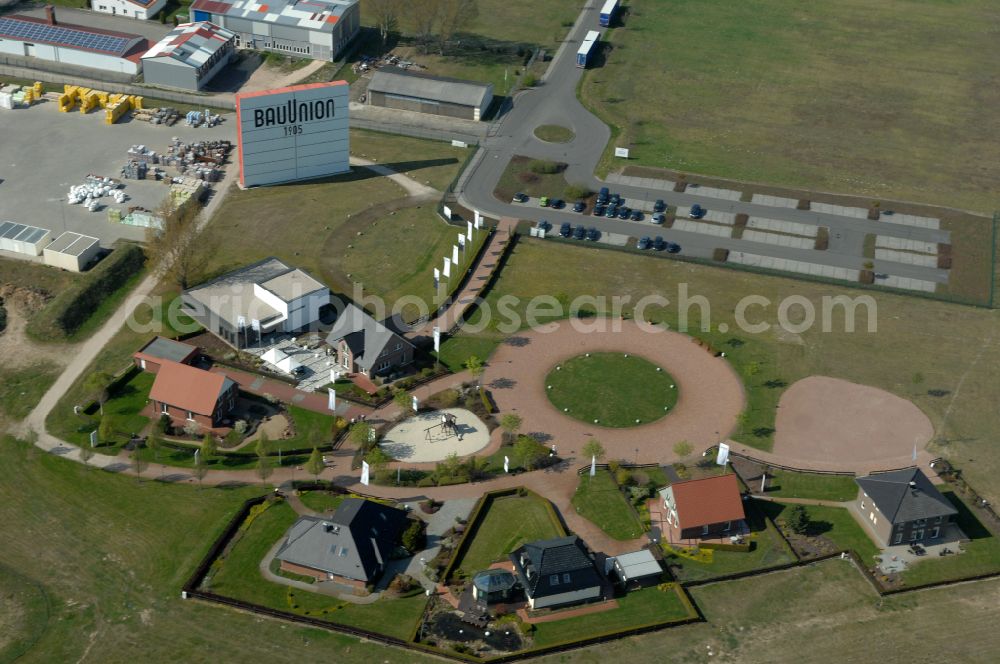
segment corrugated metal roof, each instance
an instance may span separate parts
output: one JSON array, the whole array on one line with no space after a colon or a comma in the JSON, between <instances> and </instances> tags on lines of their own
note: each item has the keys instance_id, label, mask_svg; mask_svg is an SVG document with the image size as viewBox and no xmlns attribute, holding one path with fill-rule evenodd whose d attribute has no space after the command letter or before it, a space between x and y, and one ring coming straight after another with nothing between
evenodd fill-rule
<instances>
[{"instance_id":1,"label":"corrugated metal roof","mask_svg":"<svg viewBox=\"0 0 1000 664\"><path fill-rule=\"evenodd\" d=\"M179 25L143 55L143 60L161 57L168 57L186 65L197 68L209 60L214 53L223 48L235 38L235 33L209 22L197 22Z\"/></svg>"},{"instance_id":2,"label":"corrugated metal roof","mask_svg":"<svg viewBox=\"0 0 1000 664\"><path fill-rule=\"evenodd\" d=\"M335 25L350 8L358 4L359 0L273 0L263 3L253 0L196 0L191 6L192 10L272 24L292 26L325 32L332 32Z\"/></svg>"},{"instance_id":3,"label":"corrugated metal roof","mask_svg":"<svg viewBox=\"0 0 1000 664\"><path fill-rule=\"evenodd\" d=\"M473 107L482 107L488 98L492 96L492 84L488 84L416 73L394 67L384 67L376 71L368 88L371 91Z\"/></svg>"}]
</instances>

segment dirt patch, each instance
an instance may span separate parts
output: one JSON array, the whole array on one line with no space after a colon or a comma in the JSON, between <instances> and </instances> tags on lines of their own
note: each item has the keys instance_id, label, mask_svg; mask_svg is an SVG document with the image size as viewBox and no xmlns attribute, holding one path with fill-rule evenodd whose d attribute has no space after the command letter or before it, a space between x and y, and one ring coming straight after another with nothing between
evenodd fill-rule
<instances>
[{"instance_id":1,"label":"dirt patch","mask_svg":"<svg viewBox=\"0 0 1000 664\"><path fill-rule=\"evenodd\" d=\"M26 332L28 317L16 297L3 299L6 310L6 328L0 336L0 367L7 369L17 369L38 364L42 360L50 361L64 367L71 358L70 350L74 346L62 344L38 344L27 337ZM29 302L28 311L32 310Z\"/></svg>"}]
</instances>

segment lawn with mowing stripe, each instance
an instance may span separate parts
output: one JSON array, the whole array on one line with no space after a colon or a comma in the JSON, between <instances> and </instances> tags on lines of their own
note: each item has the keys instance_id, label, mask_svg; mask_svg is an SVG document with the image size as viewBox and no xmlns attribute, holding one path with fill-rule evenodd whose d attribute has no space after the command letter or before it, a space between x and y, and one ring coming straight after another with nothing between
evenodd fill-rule
<instances>
[{"instance_id":1,"label":"lawn with mowing stripe","mask_svg":"<svg viewBox=\"0 0 1000 664\"><path fill-rule=\"evenodd\" d=\"M471 544L456 567L470 576L489 567L492 563L503 559L510 553L525 542L560 537L565 533L553 517L552 508L544 498L530 493L525 496L506 496L493 499L485 515L481 518Z\"/></svg>"},{"instance_id":2,"label":"lawn with mowing stripe","mask_svg":"<svg viewBox=\"0 0 1000 664\"><path fill-rule=\"evenodd\" d=\"M580 515L594 523L611 537L618 540L630 540L639 537L644 530L635 511L628 502L609 472L603 470L596 473L593 477L586 475L580 478L578 487L572 499L572 503Z\"/></svg>"},{"instance_id":3,"label":"lawn with mowing stripe","mask_svg":"<svg viewBox=\"0 0 1000 664\"><path fill-rule=\"evenodd\" d=\"M766 495L775 497L792 498L803 498L843 502L850 501L856 498L858 494L858 486L853 477L799 472L784 470L772 469L767 471L768 483Z\"/></svg>"},{"instance_id":4,"label":"lawn with mowing stripe","mask_svg":"<svg viewBox=\"0 0 1000 664\"><path fill-rule=\"evenodd\" d=\"M322 491L306 491L301 494L300 499L308 508L318 512L334 511L346 497L342 494L338 494Z\"/></svg>"},{"instance_id":5,"label":"lawn with mowing stripe","mask_svg":"<svg viewBox=\"0 0 1000 664\"><path fill-rule=\"evenodd\" d=\"M649 423L665 416L676 403L678 394L673 377L649 361L633 354L613 353L591 353L563 361L552 369L546 379L546 394L557 409L576 419L605 427L620 428Z\"/></svg>"}]
</instances>

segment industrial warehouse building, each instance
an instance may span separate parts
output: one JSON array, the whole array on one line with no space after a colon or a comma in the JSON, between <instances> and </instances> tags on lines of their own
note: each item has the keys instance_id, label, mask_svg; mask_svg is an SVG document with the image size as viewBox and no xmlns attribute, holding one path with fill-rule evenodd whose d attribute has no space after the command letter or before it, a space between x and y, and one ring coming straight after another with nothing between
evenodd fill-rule
<instances>
[{"instance_id":1,"label":"industrial warehouse building","mask_svg":"<svg viewBox=\"0 0 1000 664\"><path fill-rule=\"evenodd\" d=\"M180 24L142 57L145 83L197 91L206 84L231 61L235 52L235 36L233 32L207 22Z\"/></svg>"},{"instance_id":2,"label":"industrial warehouse building","mask_svg":"<svg viewBox=\"0 0 1000 664\"><path fill-rule=\"evenodd\" d=\"M41 255L43 248L52 241L50 230L7 221L0 222L0 250L36 257Z\"/></svg>"},{"instance_id":3,"label":"industrial warehouse building","mask_svg":"<svg viewBox=\"0 0 1000 664\"><path fill-rule=\"evenodd\" d=\"M0 16L0 53L51 61L133 75L138 74L142 55L148 47L147 41L141 36L98 29L85 26L58 23L53 8L48 6L46 19L20 15Z\"/></svg>"},{"instance_id":4,"label":"industrial warehouse building","mask_svg":"<svg viewBox=\"0 0 1000 664\"><path fill-rule=\"evenodd\" d=\"M480 121L485 115L493 99L493 85L415 73L395 67L385 67L376 71L368 87L368 104L383 107Z\"/></svg>"},{"instance_id":5,"label":"industrial warehouse building","mask_svg":"<svg viewBox=\"0 0 1000 664\"><path fill-rule=\"evenodd\" d=\"M91 0L90 8L95 11L112 15L125 16L142 20L153 19L166 5L168 0Z\"/></svg>"},{"instance_id":6,"label":"industrial warehouse building","mask_svg":"<svg viewBox=\"0 0 1000 664\"><path fill-rule=\"evenodd\" d=\"M46 265L63 269L74 272L82 272L97 258L101 251L98 238L67 231L62 234L44 248L43 253L43 260Z\"/></svg>"},{"instance_id":7,"label":"industrial warehouse building","mask_svg":"<svg viewBox=\"0 0 1000 664\"><path fill-rule=\"evenodd\" d=\"M254 0L195 0L191 6L193 21L209 21L236 33L236 47L273 51L297 57L304 57L319 60L333 61L347 45L360 31L360 0L276 0L263 4Z\"/></svg>"}]
</instances>

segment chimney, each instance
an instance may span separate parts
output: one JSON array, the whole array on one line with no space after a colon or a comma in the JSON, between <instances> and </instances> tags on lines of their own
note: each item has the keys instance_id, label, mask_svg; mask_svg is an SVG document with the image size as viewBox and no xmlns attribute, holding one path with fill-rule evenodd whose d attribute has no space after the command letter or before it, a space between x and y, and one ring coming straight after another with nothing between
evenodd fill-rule
<instances>
[{"instance_id":1,"label":"chimney","mask_svg":"<svg viewBox=\"0 0 1000 664\"><path fill-rule=\"evenodd\" d=\"M46 16L48 24L52 25L56 25L55 11L53 5L47 5L45 8Z\"/></svg>"}]
</instances>

